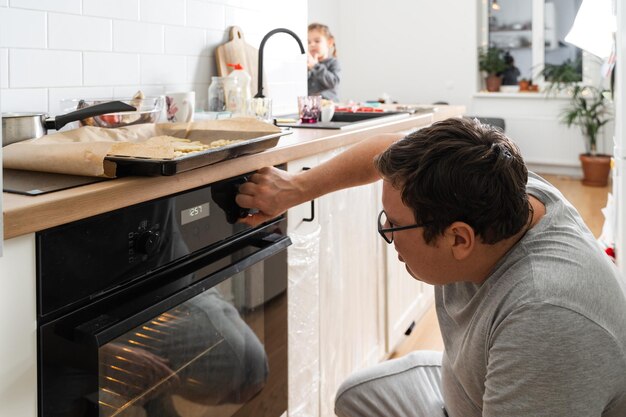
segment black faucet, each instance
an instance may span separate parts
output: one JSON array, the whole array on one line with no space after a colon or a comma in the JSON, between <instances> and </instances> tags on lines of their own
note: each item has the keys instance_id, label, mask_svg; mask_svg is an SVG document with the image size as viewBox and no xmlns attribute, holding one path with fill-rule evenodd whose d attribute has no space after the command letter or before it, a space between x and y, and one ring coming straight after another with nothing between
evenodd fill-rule
<instances>
[{"instance_id":1,"label":"black faucet","mask_svg":"<svg viewBox=\"0 0 626 417\"><path fill-rule=\"evenodd\" d=\"M262 40L259 48L258 63L258 86L257 93L254 98L264 98L264 95L262 94L263 86L262 87L263 79L263 53L265 44L268 39L275 34L280 32L289 34L296 40L300 48L302 54L304 54L305 50L301 41L299 37L292 31L288 29L282 28L278 28L269 32L264 36Z\"/></svg>"}]
</instances>

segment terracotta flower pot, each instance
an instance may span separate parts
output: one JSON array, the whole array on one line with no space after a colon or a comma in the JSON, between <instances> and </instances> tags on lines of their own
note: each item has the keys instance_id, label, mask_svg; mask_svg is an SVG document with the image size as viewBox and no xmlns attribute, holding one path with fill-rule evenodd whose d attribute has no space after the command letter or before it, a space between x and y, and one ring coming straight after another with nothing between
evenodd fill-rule
<instances>
[{"instance_id":1,"label":"terracotta flower pot","mask_svg":"<svg viewBox=\"0 0 626 417\"><path fill-rule=\"evenodd\" d=\"M529 89L529 85L530 85L529 81L523 80L518 82L519 87L519 91L528 91Z\"/></svg>"},{"instance_id":2,"label":"terracotta flower pot","mask_svg":"<svg viewBox=\"0 0 626 417\"><path fill-rule=\"evenodd\" d=\"M583 177L582 182L584 185L601 187L607 185L611 166L611 155L595 155L581 154L579 158L582 164L583 172Z\"/></svg>"},{"instance_id":3,"label":"terracotta flower pot","mask_svg":"<svg viewBox=\"0 0 626 417\"><path fill-rule=\"evenodd\" d=\"M487 91L492 92L496 92L500 91L501 81L502 83L502 77L494 74L493 74L486 77L486 85Z\"/></svg>"}]
</instances>

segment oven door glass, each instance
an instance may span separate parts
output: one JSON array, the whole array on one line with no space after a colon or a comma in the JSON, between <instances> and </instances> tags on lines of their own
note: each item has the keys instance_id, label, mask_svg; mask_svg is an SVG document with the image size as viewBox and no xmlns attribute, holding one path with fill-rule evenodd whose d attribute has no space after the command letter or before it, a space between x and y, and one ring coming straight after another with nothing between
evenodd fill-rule
<instances>
[{"instance_id":1,"label":"oven door glass","mask_svg":"<svg viewBox=\"0 0 626 417\"><path fill-rule=\"evenodd\" d=\"M250 270L237 275L140 325L100 347L98 353L99 363L98 390L100 417L112 417L159 416L163 417L233 415L267 386L270 369L265 347L269 342L266 330L266 319L273 315L265 309L282 309L285 297L274 298L269 305L255 305L254 297L264 294L263 281L249 279Z\"/></svg>"}]
</instances>

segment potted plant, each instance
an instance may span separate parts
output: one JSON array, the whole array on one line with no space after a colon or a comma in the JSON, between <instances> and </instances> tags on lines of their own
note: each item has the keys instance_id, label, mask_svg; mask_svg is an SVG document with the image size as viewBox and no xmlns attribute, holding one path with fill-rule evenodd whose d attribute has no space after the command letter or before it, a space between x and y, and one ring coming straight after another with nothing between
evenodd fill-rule
<instances>
[{"instance_id":1,"label":"potted plant","mask_svg":"<svg viewBox=\"0 0 626 417\"><path fill-rule=\"evenodd\" d=\"M531 81L530 80L526 78L521 78L518 83L519 87L519 91L523 92L524 91L529 91L529 87L531 83Z\"/></svg>"},{"instance_id":2,"label":"potted plant","mask_svg":"<svg viewBox=\"0 0 626 417\"><path fill-rule=\"evenodd\" d=\"M540 72L547 82L545 91L548 95L552 93L556 94L558 92L566 89L570 86L578 82L582 81L582 64L581 60L572 61L569 59L560 64L545 64L543 69Z\"/></svg>"},{"instance_id":3,"label":"potted plant","mask_svg":"<svg viewBox=\"0 0 626 417\"><path fill-rule=\"evenodd\" d=\"M504 56L504 51L499 48L492 46L479 49L479 69L487 74L485 79L487 90L491 92L496 92L500 90L501 80L501 74L506 67Z\"/></svg>"},{"instance_id":4,"label":"potted plant","mask_svg":"<svg viewBox=\"0 0 626 417\"><path fill-rule=\"evenodd\" d=\"M594 186L605 186L608 182L608 175L610 171L610 155L597 154L597 143L602 127L612 119L612 114L608 102L607 91L595 87L574 85L570 102L561 115L561 121L569 127L575 125L579 127L585 139L586 153L580 155L583 171L583 184Z\"/></svg>"}]
</instances>

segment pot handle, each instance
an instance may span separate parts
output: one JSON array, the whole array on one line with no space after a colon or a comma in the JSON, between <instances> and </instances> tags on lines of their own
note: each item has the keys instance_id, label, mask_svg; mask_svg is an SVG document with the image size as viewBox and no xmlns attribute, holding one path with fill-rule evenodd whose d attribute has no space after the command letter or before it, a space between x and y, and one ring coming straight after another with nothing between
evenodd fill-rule
<instances>
[{"instance_id":1,"label":"pot handle","mask_svg":"<svg viewBox=\"0 0 626 417\"><path fill-rule=\"evenodd\" d=\"M45 119L45 125L46 129L52 129L59 130L68 123L84 119L90 117L97 116L110 113L130 111L136 111L136 108L130 105L120 101L111 101L86 107L66 114L57 116L54 118Z\"/></svg>"}]
</instances>

